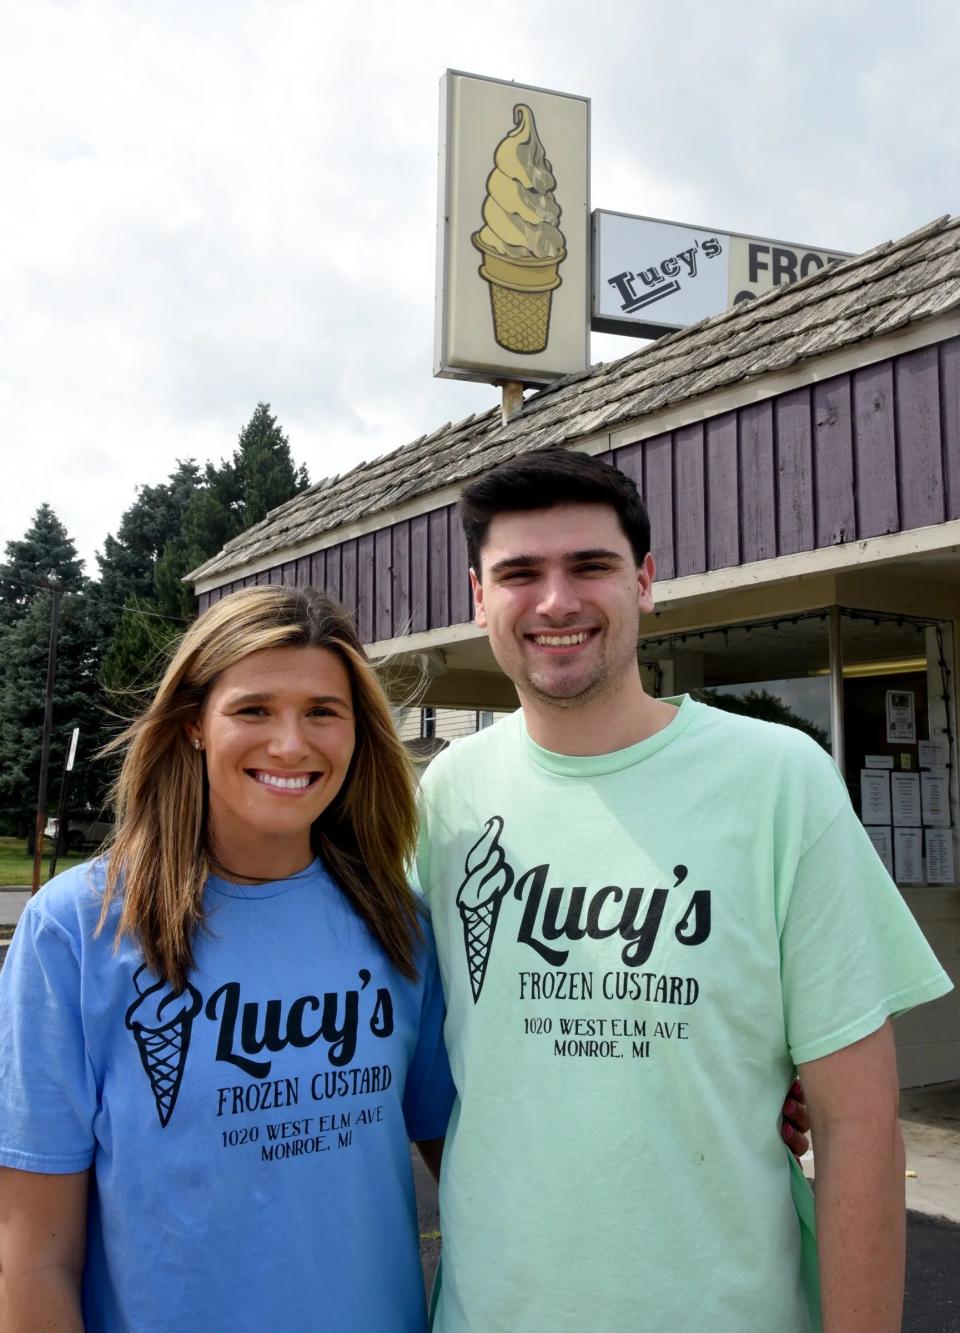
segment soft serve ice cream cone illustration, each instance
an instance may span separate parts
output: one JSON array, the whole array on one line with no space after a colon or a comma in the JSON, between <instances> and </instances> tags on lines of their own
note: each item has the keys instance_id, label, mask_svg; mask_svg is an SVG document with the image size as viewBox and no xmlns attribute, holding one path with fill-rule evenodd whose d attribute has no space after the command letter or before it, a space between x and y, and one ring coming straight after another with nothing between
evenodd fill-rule
<instances>
[{"instance_id":1,"label":"soft serve ice cream cone illustration","mask_svg":"<svg viewBox=\"0 0 960 1333\"><path fill-rule=\"evenodd\" d=\"M461 918L471 987L475 1004L479 998L488 964L490 949L502 901L513 882L513 871L506 861L498 839L503 827L502 817L494 816L486 822L484 833L468 852L465 862L465 878L458 891L457 902Z\"/></svg>"},{"instance_id":2,"label":"soft serve ice cream cone illustration","mask_svg":"<svg viewBox=\"0 0 960 1333\"><path fill-rule=\"evenodd\" d=\"M539 137L532 109L523 103L513 108L514 126L494 151L494 166L487 180L483 212L484 226L470 238L484 258L478 273L489 284L495 341L506 350L524 354L542 352L547 346L553 290L562 283L557 269L566 255L565 238L558 226L561 210L553 194L557 183Z\"/></svg>"},{"instance_id":3,"label":"soft serve ice cream cone illustration","mask_svg":"<svg viewBox=\"0 0 960 1333\"><path fill-rule=\"evenodd\" d=\"M136 972L133 979L139 995L126 1011L125 1024L132 1032L154 1096L161 1127L166 1127L175 1106L189 1046L192 1024L202 1004L202 996L189 984L180 992L161 981L141 990L142 979L150 976L145 964Z\"/></svg>"}]
</instances>

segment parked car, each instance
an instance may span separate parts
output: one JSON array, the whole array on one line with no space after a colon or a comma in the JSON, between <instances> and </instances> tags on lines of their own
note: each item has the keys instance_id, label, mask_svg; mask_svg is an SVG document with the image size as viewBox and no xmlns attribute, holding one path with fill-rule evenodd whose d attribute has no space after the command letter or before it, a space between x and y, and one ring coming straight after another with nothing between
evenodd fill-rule
<instances>
[{"instance_id":1,"label":"parked car","mask_svg":"<svg viewBox=\"0 0 960 1333\"><path fill-rule=\"evenodd\" d=\"M114 825L109 821L84 816L79 818L69 819L68 824L66 842L67 850L76 850L99 847L111 834ZM58 822L56 818L49 817L44 829L44 836L53 842L57 835Z\"/></svg>"}]
</instances>

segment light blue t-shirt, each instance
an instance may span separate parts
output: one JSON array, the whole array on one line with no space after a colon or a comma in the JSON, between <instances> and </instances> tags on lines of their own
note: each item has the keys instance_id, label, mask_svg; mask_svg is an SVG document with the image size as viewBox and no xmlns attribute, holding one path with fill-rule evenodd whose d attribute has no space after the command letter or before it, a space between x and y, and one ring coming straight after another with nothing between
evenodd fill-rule
<instances>
[{"instance_id":1,"label":"light blue t-shirt","mask_svg":"<svg viewBox=\"0 0 960 1333\"><path fill-rule=\"evenodd\" d=\"M211 878L207 887L208 930L199 935L190 985L179 997L144 969L138 949L128 937L113 951L117 904L104 932L94 938L104 871L96 862L63 873L27 905L0 977L0 1165L42 1173L69 1173L93 1167L83 1299L86 1328L102 1333L190 1330L417 1333L426 1325L409 1141L439 1137L446 1127L453 1092L442 1039L443 1003L429 930L415 984L399 976L318 861L299 876L248 888Z\"/></svg>"}]
</instances>

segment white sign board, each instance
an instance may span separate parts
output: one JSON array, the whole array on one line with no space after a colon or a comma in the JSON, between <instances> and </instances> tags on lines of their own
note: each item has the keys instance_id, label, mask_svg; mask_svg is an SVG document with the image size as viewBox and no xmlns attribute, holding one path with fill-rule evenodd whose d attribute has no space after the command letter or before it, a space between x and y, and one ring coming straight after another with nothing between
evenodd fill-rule
<instances>
[{"instance_id":1,"label":"white sign board","mask_svg":"<svg viewBox=\"0 0 960 1333\"><path fill-rule=\"evenodd\" d=\"M440 181L434 374L438 376L494 382L506 379L537 385L587 368L589 357L589 99L448 70L441 83Z\"/></svg>"},{"instance_id":2,"label":"white sign board","mask_svg":"<svg viewBox=\"0 0 960 1333\"><path fill-rule=\"evenodd\" d=\"M781 285L795 282L847 257L847 252L820 249L674 222L598 210L593 213L593 329L651 338L695 323Z\"/></svg>"}]
</instances>

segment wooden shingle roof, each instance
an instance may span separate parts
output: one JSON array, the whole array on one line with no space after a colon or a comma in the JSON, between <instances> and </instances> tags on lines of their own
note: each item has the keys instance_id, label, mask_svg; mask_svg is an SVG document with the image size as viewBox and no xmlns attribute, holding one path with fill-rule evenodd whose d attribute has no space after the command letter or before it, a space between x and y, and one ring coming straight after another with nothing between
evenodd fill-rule
<instances>
[{"instance_id":1,"label":"wooden shingle roof","mask_svg":"<svg viewBox=\"0 0 960 1333\"><path fill-rule=\"evenodd\" d=\"M296 547L455 483L460 483L516 453L572 442L689 400L792 367L799 363L960 307L960 219L944 216L900 240L883 244L790 286L786 286L643 347L628 356L556 382L526 398L519 415L503 426L499 408L444 426L392 452L317 483L229 542L219 553L187 576L187 581L211 580L278 552Z\"/></svg>"}]
</instances>

